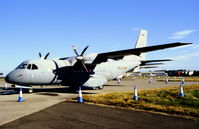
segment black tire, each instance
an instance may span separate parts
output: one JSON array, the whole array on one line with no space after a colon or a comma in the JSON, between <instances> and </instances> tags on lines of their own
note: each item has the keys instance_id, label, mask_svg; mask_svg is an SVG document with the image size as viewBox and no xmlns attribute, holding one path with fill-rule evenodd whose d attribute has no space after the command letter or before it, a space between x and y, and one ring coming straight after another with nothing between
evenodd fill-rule
<instances>
[{"instance_id":1,"label":"black tire","mask_svg":"<svg viewBox=\"0 0 199 129\"><path fill-rule=\"evenodd\" d=\"M28 91L29 93L33 93L33 89L29 89Z\"/></svg>"},{"instance_id":2,"label":"black tire","mask_svg":"<svg viewBox=\"0 0 199 129\"><path fill-rule=\"evenodd\" d=\"M99 86L98 89L102 90L104 88L103 84L102 86Z\"/></svg>"}]
</instances>

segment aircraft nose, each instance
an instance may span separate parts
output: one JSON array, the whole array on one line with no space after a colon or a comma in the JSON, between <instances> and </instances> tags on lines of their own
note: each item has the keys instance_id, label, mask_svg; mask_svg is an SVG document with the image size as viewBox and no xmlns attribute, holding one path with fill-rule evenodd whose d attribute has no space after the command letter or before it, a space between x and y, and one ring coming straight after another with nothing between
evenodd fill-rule
<instances>
[{"instance_id":1,"label":"aircraft nose","mask_svg":"<svg viewBox=\"0 0 199 129\"><path fill-rule=\"evenodd\" d=\"M10 82L8 74L5 78L5 81L9 83Z\"/></svg>"}]
</instances>

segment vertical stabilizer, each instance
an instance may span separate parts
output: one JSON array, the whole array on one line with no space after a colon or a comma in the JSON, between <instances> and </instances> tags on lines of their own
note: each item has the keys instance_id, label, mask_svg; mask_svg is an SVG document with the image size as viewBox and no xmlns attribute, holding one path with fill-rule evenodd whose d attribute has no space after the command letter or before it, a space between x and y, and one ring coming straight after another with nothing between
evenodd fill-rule
<instances>
[{"instance_id":1,"label":"vertical stabilizer","mask_svg":"<svg viewBox=\"0 0 199 129\"><path fill-rule=\"evenodd\" d=\"M146 47L147 43L147 31L145 30L140 30L140 31L137 41L135 45L135 49L136 48ZM126 60L130 60L135 59L135 55L127 55L129 56L124 56L124 58L122 59ZM141 57L141 60L146 60L146 53L142 53L138 56L140 57L139 60ZM138 57L137 54L136 57Z\"/></svg>"},{"instance_id":2,"label":"vertical stabilizer","mask_svg":"<svg viewBox=\"0 0 199 129\"><path fill-rule=\"evenodd\" d=\"M135 43L135 48L145 47L147 44L147 31L145 30L140 30L140 33L137 40L136 45Z\"/></svg>"},{"instance_id":3,"label":"vertical stabilizer","mask_svg":"<svg viewBox=\"0 0 199 129\"><path fill-rule=\"evenodd\" d=\"M147 30L140 30L140 33L138 37L137 41L135 45L135 48L146 47L147 43ZM146 58L146 53L141 53L140 56L142 60L145 60Z\"/></svg>"}]
</instances>

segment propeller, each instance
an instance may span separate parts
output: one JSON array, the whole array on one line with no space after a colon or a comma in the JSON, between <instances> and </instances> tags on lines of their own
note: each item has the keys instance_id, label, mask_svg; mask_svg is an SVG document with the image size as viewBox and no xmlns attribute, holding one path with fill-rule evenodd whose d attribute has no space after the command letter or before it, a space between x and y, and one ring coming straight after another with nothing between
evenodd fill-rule
<instances>
[{"instance_id":1,"label":"propeller","mask_svg":"<svg viewBox=\"0 0 199 129\"><path fill-rule=\"evenodd\" d=\"M84 57L83 56L85 52L88 48L90 46L86 46L83 50L80 55L78 53L75 46L73 44L73 49L76 55L77 55L76 58L77 61L80 61L86 72L88 72L88 70L85 64L84 63Z\"/></svg>"},{"instance_id":2,"label":"propeller","mask_svg":"<svg viewBox=\"0 0 199 129\"><path fill-rule=\"evenodd\" d=\"M55 67L57 67L53 70L52 68L54 74L56 75L54 77L53 80L49 83L52 84L58 76L59 72L58 71L59 67L57 63L53 60L51 60L55 63Z\"/></svg>"},{"instance_id":3,"label":"propeller","mask_svg":"<svg viewBox=\"0 0 199 129\"><path fill-rule=\"evenodd\" d=\"M42 59L46 60L47 58L50 54L50 52L45 55L45 56L44 58L40 52L39 51L39 55L40 59Z\"/></svg>"},{"instance_id":4,"label":"propeller","mask_svg":"<svg viewBox=\"0 0 199 129\"><path fill-rule=\"evenodd\" d=\"M41 59L42 56L40 52L39 51L39 56Z\"/></svg>"},{"instance_id":5,"label":"propeller","mask_svg":"<svg viewBox=\"0 0 199 129\"><path fill-rule=\"evenodd\" d=\"M44 56L44 60L48 58L46 57L48 57L50 53L47 53L45 57Z\"/></svg>"}]
</instances>

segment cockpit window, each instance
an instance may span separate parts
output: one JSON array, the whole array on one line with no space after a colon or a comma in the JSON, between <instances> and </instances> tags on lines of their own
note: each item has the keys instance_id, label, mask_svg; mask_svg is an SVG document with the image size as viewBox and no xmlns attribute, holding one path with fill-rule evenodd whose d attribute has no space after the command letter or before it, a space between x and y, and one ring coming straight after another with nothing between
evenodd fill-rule
<instances>
[{"instance_id":1,"label":"cockpit window","mask_svg":"<svg viewBox=\"0 0 199 129\"><path fill-rule=\"evenodd\" d=\"M16 68L17 69L25 69L27 66L28 65L23 63Z\"/></svg>"},{"instance_id":2,"label":"cockpit window","mask_svg":"<svg viewBox=\"0 0 199 129\"><path fill-rule=\"evenodd\" d=\"M31 69L31 65L30 63L27 67L27 69Z\"/></svg>"},{"instance_id":3,"label":"cockpit window","mask_svg":"<svg viewBox=\"0 0 199 129\"><path fill-rule=\"evenodd\" d=\"M31 70L35 70L39 68L34 64L29 64L27 67L27 69Z\"/></svg>"},{"instance_id":4,"label":"cockpit window","mask_svg":"<svg viewBox=\"0 0 199 129\"><path fill-rule=\"evenodd\" d=\"M39 68L34 64L32 64L32 70L35 70Z\"/></svg>"},{"instance_id":5,"label":"cockpit window","mask_svg":"<svg viewBox=\"0 0 199 129\"><path fill-rule=\"evenodd\" d=\"M38 69L38 66L34 64L29 64L23 63L19 65L16 69L26 69L26 68L30 70L34 70Z\"/></svg>"}]
</instances>

